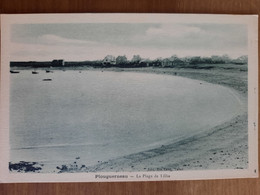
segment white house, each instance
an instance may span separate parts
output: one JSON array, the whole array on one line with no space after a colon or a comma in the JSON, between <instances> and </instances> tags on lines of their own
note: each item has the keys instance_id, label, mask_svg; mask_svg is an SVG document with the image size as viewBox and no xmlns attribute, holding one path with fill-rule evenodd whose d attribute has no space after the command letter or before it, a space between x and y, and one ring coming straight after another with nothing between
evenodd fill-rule
<instances>
[{"instance_id":1,"label":"white house","mask_svg":"<svg viewBox=\"0 0 260 195\"><path fill-rule=\"evenodd\" d=\"M107 55L103 60L102 64L105 65L115 65L116 63L116 58L115 57L111 55Z\"/></svg>"}]
</instances>

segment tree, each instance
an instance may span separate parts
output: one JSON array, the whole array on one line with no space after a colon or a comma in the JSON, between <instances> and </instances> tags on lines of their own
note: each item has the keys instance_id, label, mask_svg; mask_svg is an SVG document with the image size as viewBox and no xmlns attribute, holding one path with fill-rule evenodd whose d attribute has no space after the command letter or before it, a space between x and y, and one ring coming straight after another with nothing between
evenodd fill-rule
<instances>
[{"instance_id":1,"label":"tree","mask_svg":"<svg viewBox=\"0 0 260 195\"><path fill-rule=\"evenodd\" d=\"M118 65L122 65L127 63L127 58L124 54L124 56L118 56L116 59L116 64Z\"/></svg>"},{"instance_id":2,"label":"tree","mask_svg":"<svg viewBox=\"0 0 260 195\"><path fill-rule=\"evenodd\" d=\"M179 60L178 56L176 55L172 55L169 59L170 61L174 61Z\"/></svg>"},{"instance_id":3,"label":"tree","mask_svg":"<svg viewBox=\"0 0 260 195\"><path fill-rule=\"evenodd\" d=\"M190 62L190 64L195 65L201 63L201 57L199 56L193 56L195 57L191 57Z\"/></svg>"},{"instance_id":4,"label":"tree","mask_svg":"<svg viewBox=\"0 0 260 195\"><path fill-rule=\"evenodd\" d=\"M211 55L212 63L215 64L221 64L225 63L224 59L220 56L214 55L212 57Z\"/></svg>"},{"instance_id":5,"label":"tree","mask_svg":"<svg viewBox=\"0 0 260 195\"><path fill-rule=\"evenodd\" d=\"M131 62L135 63L139 63L141 60L141 59L140 55L134 55L131 61Z\"/></svg>"},{"instance_id":6,"label":"tree","mask_svg":"<svg viewBox=\"0 0 260 195\"><path fill-rule=\"evenodd\" d=\"M225 54L221 56L222 60L226 63L230 63L231 62L231 58L226 54Z\"/></svg>"},{"instance_id":7,"label":"tree","mask_svg":"<svg viewBox=\"0 0 260 195\"><path fill-rule=\"evenodd\" d=\"M236 64L247 64L248 62L248 56L246 55L242 55L244 56L241 56L234 60L232 62Z\"/></svg>"}]
</instances>

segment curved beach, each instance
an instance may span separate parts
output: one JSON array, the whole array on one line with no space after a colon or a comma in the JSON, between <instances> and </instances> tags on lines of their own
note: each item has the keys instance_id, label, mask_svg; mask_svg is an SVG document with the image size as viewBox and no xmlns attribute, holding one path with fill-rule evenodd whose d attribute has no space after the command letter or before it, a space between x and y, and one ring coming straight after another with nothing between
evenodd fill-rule
<instances>
[{"instance_id":1,"label":"curved beach","mask_svg":"<svg viewBox=\"0 0 260 195\"><path fill-rule=\"evenodd\" d=\"M21 161L20 163L10 165L13 167L18 166L18 171L24 167L34 168L33 171L46 172L109 172L114 171L118 172L127 171L163 171L186 170L233 169L246 169L248 165L248 142L247 119L247 70L238 66L231 69L221 68L217 67L211 70L203 69L173 68L154 68L150 67L144 68L115 68L95 69L88 67L79 67L80 71L88 70L105 71L109 71L140 72L150 74L155 74L179 76L202 81L201 84L205 82L220 85L228 88L227 90L237 101L241 103L241 107L237 115L234 114L232 119L224 122L219 122L217 126L206 129L202 129L195 134L188 136L181 140L165 142L160 144L156 144L152 147L148 147L141 152L133 153L130 149L124 148L124 151L129 150L125 156L110 157L110 160L100 160L93 164L89 164L84 160L84 156L75 156L75 161L71 164L67 162L57 161L50 164L43 161L34 161L32 165L28 162ZM41 166L38 170L34 170L36 166Z\"/></svg>"},{"instance_id":2,"label":"curved beach","mask_svg":"<svg viewBox=\"0 0 260 195\"><path fill-rule=\"evenodd\" d=\"M105 162L101 162L94 166L86 167L85 171L89 172L116 171L165 171L180 170L231 169L246 169L248 165L248 149L247 112L247 71L242 71L239 69L233 69L229 70L223 69L209 70L177 69L173 68L169 69L157 68L138 68L136 69L116 69L116 71L130 71L175 75L198 80L202 80L210 83L222 85L228 87L237 92L240 99L245 105L241 113L232 119L209 130L205 133L190 137L179 142L160 146L160 147L110 160Z\"/></svg>"}]
</instances>

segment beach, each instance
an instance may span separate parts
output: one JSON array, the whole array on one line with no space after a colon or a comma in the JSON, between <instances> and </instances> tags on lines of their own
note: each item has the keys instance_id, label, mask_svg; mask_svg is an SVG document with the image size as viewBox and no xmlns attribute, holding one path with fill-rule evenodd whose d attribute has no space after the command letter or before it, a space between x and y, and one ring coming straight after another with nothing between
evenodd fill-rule
<instances>
[{"instance_id":1,"label":"beach","mask_svg":"<svg viewBox=\"0 0 260 195\"><path fill-rule=\"evenodd\" d=\"M246 169L248 166L248 132L247 127L248 123L247 106L245 106L243 112L229 121L210 129L205 133L198 135L189 138L173 144L163 145L161 147L146 151L113 159L85 169L87 172L118 171L131 171L132 169L140 171L163 171L186 170L203 170L226 169ZM163 68L137 68L135 69L121 69L116 71L133 71L160 74L168 74L176 76L180 76L204 81L215 84L223 85L232 89L239 93L239 98L247 105L247 71L241 70L241 68L227 69L218 68L214 70L207 70L181 69L171 68L167 69Z\"/></svg>"},{"instance_id":2,"label":"beach","mask_svg":"<svg viewBox=\"0 0 260 195\"><path fill-rule=\"evenodd\" d=\"M187 170L203 170L226 169L246 169L248 166L248 149L247 110L247 66L234 65L228 68L215 65L215 68L211 69L203 68L199 69L185 68L155 68L151 67L137 68L103 68L78 67L73 71L92 71L133 72L138 72L150 74L170 75L188 78L210 83L224 86L230 89L233 94L234 91L234 97L239 99L243 105L241 112L230 120L216 126L200 133L176 142L164 144L141 152L133 153L103 161L99 161L97 164L88 166L84 161L84 156L75 156L75 162L71 164L57 162L56 171L51 170L51 168L41 162L35 162L29 165L24 162L16 166L21 166L20 171L25 167L30 168L35 172L99 172L110 172L139 171L164 171ZM36 167L41 167L38 169L33 169Z\"/></svg>"}]
</instances>

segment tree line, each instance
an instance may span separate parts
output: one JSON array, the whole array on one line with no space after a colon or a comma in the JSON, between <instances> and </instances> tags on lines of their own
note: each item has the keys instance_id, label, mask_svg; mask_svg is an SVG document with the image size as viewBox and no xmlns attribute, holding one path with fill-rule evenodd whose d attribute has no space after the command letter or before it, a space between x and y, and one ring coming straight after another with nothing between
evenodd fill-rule
<instances>
[{"instance_id":1,"label":"tree line","mask_svg":"<svg viewBox=\"0 0 260 195\"><path fill-rule=\"evenodd\" d=\"M180 65L186 65L207 64L247 64L248 62L248 57L245 55L239 57L234 59L231 58L227 55L217 56L219 55L214 55L210 57L193 56L189 57L185 57L181 58L176 55L172 55L171 57L167 58L157 58L154 60L143 58L142 59L140 55L134 55L131 60L128 60L126 56L124 55L115 57L111 55L108 55L103 59L102 64L104 66L111 66L132 67L136 67L141 66L139 67L148 66L149 66L172 67Z\"/></svg>"},{"instance_id":2,"label":"tree line","mask_svg":"<svg viewBox=\"0 0 260 195\"><path fill-rule=\"evenodd\" d=\"M173 55L167 58L161 58L161 57L151 60L147 58L143 58L139 55L134 55L130 60L124 55L120 55L116 57L112 55L106 55L103 60L71 61L65 61L61 59L57 60L38 62L40 61L14 61L10 62L10 66L17 67L47 67L54 66L52 67L75 66L81 66L104 67L123 67L127 68L136 67L145 67L149 66L156 67L176 67L187 66L191 67L191 66L195 67L199 64L238 64L242 65L248 63L248 56L244 55L237 58L231 58L227 55L217 56L219 55L214 55L210 57L193 56L189 57L178 57L177 55Z\"/></svg>"}]
</instances>

